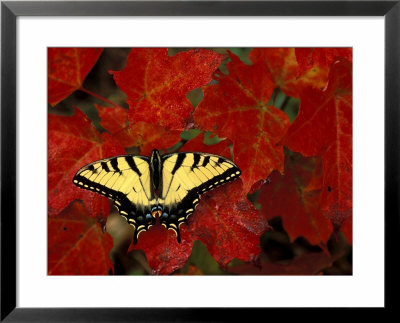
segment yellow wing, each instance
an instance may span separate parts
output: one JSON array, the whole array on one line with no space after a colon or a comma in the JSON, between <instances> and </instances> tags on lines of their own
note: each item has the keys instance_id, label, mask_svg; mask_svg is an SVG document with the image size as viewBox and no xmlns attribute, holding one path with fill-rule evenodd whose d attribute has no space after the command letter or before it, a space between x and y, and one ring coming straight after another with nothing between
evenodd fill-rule
<instances>
[{"instance_id":1,"label":"yellow wing","mask_svg":"<svg viewBox=\"0 0 400 323\"><path fill-rule=\"evenodd\" d=\"M241 173L240 169L231 161L220 156L210 154L191 152L180 153L163 156L162 180L160 203L164 205L163 214L160 219L162 224L168 229L173 229L177 235L178 241L180 241L179 227L194 211L200 200L200 194L239 177Z\"/></svg>"},{"instance_id":2,"label":"yellow wing","mask_svg":"<svg viewBox=\"0 0 400 323\"><path fill-rule=\"evenodd\" d=\"M79 187L93 191L108 197L113 200L119 212L135 229L134 239L135 243L140 232L148 229L151 225L155 224L155 218L152 214L152 208L156 207L157 203L152 186L149 162L149 157L126 155L100 160L87 165L78 171L73 179L73 183Z\"/></svg>"}]
</instances>

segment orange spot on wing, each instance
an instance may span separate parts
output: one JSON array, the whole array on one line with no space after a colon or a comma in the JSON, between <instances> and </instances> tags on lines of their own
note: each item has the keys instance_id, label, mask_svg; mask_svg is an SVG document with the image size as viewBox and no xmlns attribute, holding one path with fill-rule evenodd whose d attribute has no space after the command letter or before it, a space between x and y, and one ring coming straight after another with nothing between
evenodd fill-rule
<instances>
[{"instance_id":1,"label":"orange spot on wing","mask_svg":"<svg viewBox=\"0 0 400 323\"><path fill-rule=\"evenodd\" d=\"M162 214L161 210L156 210L152 212L152 216L154 217L158 216L159 218Z\"/></svg>"}]
</instances>

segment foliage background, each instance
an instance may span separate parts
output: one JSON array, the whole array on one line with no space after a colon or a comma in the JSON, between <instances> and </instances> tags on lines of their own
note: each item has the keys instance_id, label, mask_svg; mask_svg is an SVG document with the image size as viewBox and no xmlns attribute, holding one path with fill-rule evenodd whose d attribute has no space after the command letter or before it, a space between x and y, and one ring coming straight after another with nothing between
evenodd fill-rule
<instances>
[{"instance_id":1,"label":"foliage background","mask_svg":"<svg viewBox=\"0 0 400 323\"><path fill-rule=\"evenodd\" d=\"M328 240L318 242L306 236L299 236L292 239L281 216L276 216L268 219L271 229L264 232L260 238L260 254L258 260L246 262L235 259L225 266L220 266L200 240L195 241L190 257L182 268L175 270L172 274L205 275L260 274L312 274L345 275L352 274L352 248L341 230L331 232ZM97 61L84 80L82 87L88 91L77 90L54 106L49 105L48 111L51 115L66 116L74 116L76 107L89 117L98 132L106 132L105 128L100 124L101 120L97 106L108 106L104 99L128 110L127 95L118 87L109 71L121 71L125 66L131 48L105 48ZM109 265L108 273L134 275L155 273L149 265L145 252L138 250L132 250L127 253L133 231L112 207L105 225L104 219L90 223L93 227L97 226L96 222L100 223L112 237L111 262L103 261ZM275 107L285 112L292 123L299 114L300 98L294 94L281 88L275 88L271 101ZM219 72L225 75L230 75L227 65L231 60L229 52L238 57L244 64L251 66L252 62L249 57L252 48L217 48L213 51L225 56L219 67ZM262 186L276 186L280 179L278 174L272 173L265 181L250 191L248 198L258 210L262 210L260 196L271 194L262 190ZM62 244L61 239L52 239L53 235L60 237L58 229L52 229L49 221L49 265L50 267L52 254L60 250ZM89 266L95 266L82 260L90 255L82 249L77 253L74 265L80 267L83 263L82 272L73 272L77 274L90 274ZM201 130L191 129L181 132L181 142L171 146L172 151L180 145L201 136ZM189 92L187 96L193 107L197 107L203 100L204 94L200 87ZM285 148L286 160L300 160L302 164L315 167L318 162L305 160L303 156ZM221 140L217 135L206 132L205 144L216 144ZM70 205L62 212L69 213L72 207L74 212L87 212L79 206ZM49 267L50 274L71 274L69 262L62 271L52 273ZM168 49L168 54L172 56L187 49L175 49ZM294 203L284 198L291 194L282 192L282 203ZM126 153L138 153L138 147L131 147ZM71 242L72 246L66 247L76 249L79 238ZM283 72L288 72L290 65L282 66Z\"/></svg>"}]
</instances>

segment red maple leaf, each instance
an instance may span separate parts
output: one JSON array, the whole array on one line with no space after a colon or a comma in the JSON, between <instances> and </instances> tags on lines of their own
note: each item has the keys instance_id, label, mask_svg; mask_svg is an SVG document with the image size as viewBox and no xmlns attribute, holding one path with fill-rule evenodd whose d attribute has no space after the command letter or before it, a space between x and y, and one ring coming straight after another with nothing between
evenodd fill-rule
<instances>
[{"instance_id":1,"label":"red maple leaf","mask_svg":"<svg viewBox=\"0 0 400 323\"><path fill-rule=\"evenodd\" d=\"M266 65L268 70L269 71L274 82L275 87L278 87L288 95L296 96L297 92L297 81L298 67L293 48L254 48L249 54L249 58L254 64L258 62Z\"/></svg>"},{"instance_id":2,"label":"red maple leaf","mask_svg":"<svg viewBox=\"0 0 400 323\"><path fill-rule=\"evenodd\" d=\"M289 118L284 112L268 104L270 100L275 84L267 65L260 60L249 66L240 61L238 57L231 54L231 62L227 64L229 75L219 75L216 79L218 83L203 87L204 97L196 109L193 115L195 121L202 129L214 131L221 137L226 137L232 140L234 160L241 169L245 192L249 191L252 185L259 180L267 178L274 169L283 172L284 155L282 146L278 144L286 133L289 123Z\"/></svg>"},{"instance_id":3,"label":"red maple leaf","mask_svg":"<svg viewBox=\"0 0 400 323\"><path fill-rule=\"evenodd\" d=\"M193 239L197 239L203 242L207 247L210 253L219 264L224 267L234 258L245 261L251 261L255 260L260 252L260 237L263 232L270 228L266 219L254 207L248 200L244 191L242 181L239 179L223 187L219 187L213 192L204 196L196 211L195 216L189 224Z\"/></svg>"},{"instance_id":4,"label":"red maple leaf","mask_svg":"<svg viewBox=\"0 0 400 323\"><path fill-rule=\"evenodd\" d=\"M351 62L352 62L352 48L296 48L295 51L296 59L298 63L299 67L299 74L304 74L304 72L311 69L316 67L329 68L334 61L340 58L344 58Z\"/></svg>"},{"instance_id":5,"label":"red maple leaf","mask_svg":"<svg viewBox=\"0 0 400 323\"><path fill-rule=\"evenodd\" d=\"M48 118L48 196L49 214L56 215L76 199L82 200L91 212L91 216L98 216L99 212L108 217L109 207L108 199L86 190L80 189L72 183L72 179L79 169L89 163L100 159L122 154L125 152L118 142L111 138L107 133L101 134L95 129L91 123L81 111L76 108L74 116L70 117L49 114Z\"/></svg>"},{"instance_id":6,"label":"red maple leaf","mask_svg":"<svg viewBox=\"0 0 400 323\"><path fill-rule=\"evenodd\" d=\"M182 241L178 244L175 233L170 230L169 231L159 224L156 224L147 231L141 233L136 245L131 244L127 252L134 250L143 250L150 266L153 274L163 275L172 273L173 271L183 267L192 252L193 242L189 233L183 224L180 228L180 232Z\"/></svg>"},{"instance_id":7,"label":"red maple leaf","mask_svg":"<svg viewBox=\"0 0 400 323\"><path fill-rule=\"evenodd\" d=\"M58 215L49 218L48 231L48 275L107 275L112 268L112 263L109 254L113 245L111 236L107 233L104 233L94 219L90 218L88 210L80 203L74 203Z\"/></svg>"},{"instance_id":8,"label":"red maple leaf","mask_svg":"<svg viewBox=\"0 0 400 323\"><path fill-rule=\"evenodd\" d=\"M321 203L322 210L331 220L336 230L340 230L341 223L351 216L352 210L352 64L346 60L342 59L333 63L329 76L329 81L326 89L322 91L314 88L306 88L302 93L299 113L290 128L283 142L289 148L306 156L322 156L323 168Z\"/></svg>"},{"instance_id":9,"label":"red maple leaf","mask_svg":"<svg viewBox=\"0 0 400 323\"><path fill-rule=\"evenodd\" d=\"M48 48L48 100L51 105L54 106L81 87L85 78L97 61L102 52L102 48Z\"/></svg>"},{"instance_id":10,"label":"red maple leaf","mask_svg":"<svg viewBox=\"0 0 400 323\"><path fill-rule=\"evenodd\" d=\"M129 251L133 249L141 249L145 251L150 266L155 274L168 274L184 265L189 257L195 240L200 240L206 245L210 253L223 268L234 258L246 261L251 261L256 259L260 251L259 243L260 235L269 228L267 220L255 209L247 199L242 182L238 179L231 183L226 184L202 195L201 201L193 215L189 217L187 224L180 227L182 243L178 243L174 232L168 231L160 225L156 225L141 234L137 245L131 245ZM202 140L197 139L189 147L181 150L198 151L212 153L225 154L230 151L226 148L229 142L223 142L216 145L207 146L203 144Z\"/></svg>"},{"instance_id":11,"label":"red maple leaf","mask_svg":"<svg viewBox=\"0 0 400 323\"><path fill-rule=\"evenodd\" d=\"M123 147L128 148L134 146L140 148L140 154L147 156L150 155L153 149L164 150L172 146L180 140L180 131L172 130L142 121L137 122L132 125L127 122L128 111L122 108L116 107L112 108L97 106L101 120L100 124L106 129L110 131L113 138L119 142Z\"/></svg>"},{"instance_id":12,"label":"red maple leaf","mask_svg":"<svg viewBox=\"0 0 400 323\"><path fill-rule=\"evenodd\" d=\"M190 91L210 82L212 73L217 69L224 57L214 51L201 49L182 52L170 57L166 48L136 48L131 50L125 68L121 71L111 71L118 87L126 93L128 97L127 101L130 107L128 116L131 124L139 121L143 121L168 128L179 130L183 130L193 108L186 96Z\"/></svg>"},{"instance_id":13,"label":"red maple leaf","mask_svg":"<svg viewBox=\"0 0 400 323\"><path fill-rule=\"evenodd\" d=\"M302 90L306 87L311 86L319 89L323 89L327 83L330 65L334 61L327 59L330 63L317 62L306 65L302 56L298 54L299 50L302 54L306 49L284 48L255 48L249 54L249 58L253 63L262 62L267 65L269 71L272 76L276 87L280 88L287 96L299 97ZM335 51L338 55L342 53L338 49L332 48L331 51ZM325 53L323 50L323 52L317 51L321 54Z\"/></svg>"},{"instance_id":14,"label":"red maple leaf","mask_svg":"<svg viewBox=\"0 0 400 323\"><path fill-rule=\"evenodd\" d=\"M315 169L319 167L320 161L316 158L310 158L304 157L299 154L288 152L285 164L285 174L281 175L275 170L271 175L268 183L263 185L257 202L261 205L261 210L269 220L277 216L282 218L283 225L291 240L294 241L297 237L303 236L312 244L326 243L333 231L331 223L322 213L320 203L321 189L309 191L309 185L313 179Z\"/></svg>"}]
</instances>

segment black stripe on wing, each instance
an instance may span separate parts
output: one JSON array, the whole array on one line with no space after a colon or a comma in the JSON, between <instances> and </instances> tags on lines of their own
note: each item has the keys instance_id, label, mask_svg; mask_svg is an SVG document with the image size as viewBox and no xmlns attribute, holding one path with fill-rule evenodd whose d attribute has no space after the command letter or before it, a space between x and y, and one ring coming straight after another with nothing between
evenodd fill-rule
<instances>
[{"instance_id":1,"label":"black stripe on wing","mask_svg":"<svg viewBox=\"0 0 400 323\"><path fill-rule=\"evenodd\" d=\"M174 167L171 173L173 174L171 175L174 175L178 169L182 166L183 162L186 157L186 154L184 153L179 153Z\"/></svg>"},{"instance_id":2,"label":"black stripe on wing","mask_svg":"<svg viewBox=\"0 0 400 323\"><path fill-rule=\"evenodd\" d=\"M142 176L142 174L138 168L133 157L129 155L124 157L126 161L133 171L134 171L140 176Z\"/></svg>"},{"instance_id":3,"label":"black stripe on wing","mask_svg":"<svg viewBox=\"0 0 400 323\"><path fill-rule=\"evenodd\" d=\"M200 154L196 153L193 153L193 161L194 159L192 166L191 165L191 170L193 170L193 169L198 167L201 157Z\"/></svg>"}]
</instances>

